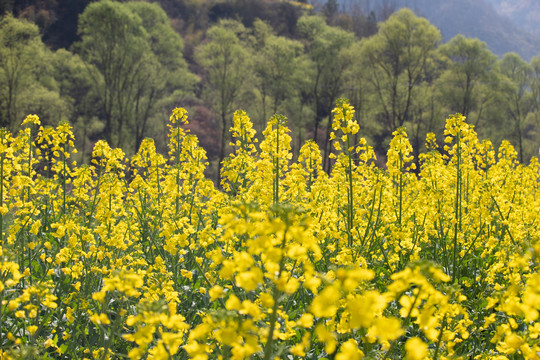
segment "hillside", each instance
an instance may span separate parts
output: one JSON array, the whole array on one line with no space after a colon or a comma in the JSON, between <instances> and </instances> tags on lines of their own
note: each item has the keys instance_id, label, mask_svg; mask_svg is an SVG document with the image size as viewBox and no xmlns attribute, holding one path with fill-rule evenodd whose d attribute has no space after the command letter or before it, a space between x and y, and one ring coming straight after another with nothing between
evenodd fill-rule
<instances>
[{"instance_id":1,"label":"hillside","mask_svg":"<svg viewBox=\"0 0 540 360\"><path fill-rule=\"evenodd\" d=\"M282 1L274 0L255 1L247 0L216 1L212 0L195 1L183 0L149 0L150 3L158 3L165 11L169 17L173 28L183 36L186 43L188 54L191 43L198 44L207 28L222 18L228 18L241 19L245 26L251 27L255 18L262 18L272 26L278 34L291 37L294 33L296 21L300 14L299 7ZM14 2L10 1L0 2L0 15L10 11L17 17L23 18L33 22L39 26L44 42L53 49L63 48L69 49L72 44L79 39L77 32L78 17L88 5L96 0L47 1L37 0L18 0Z\"/></svg>"},{"instance_id":2,"label":"hillside","mask_svg":"<svg viewBox=\"0 0 540 360\"><path fill-rule=\"evenodd\" d=\"M383 21L394 11L402 7L409 7L417 14L426 18L441 30L443 41L448 41L458 33L485 41L491 51L500 56L508 52L516 52L527 60L540 53L540 2L533 0L457 0L453 1L433 0L386 0L382 1L362 0L337 0L343 12L352 12L360 10L365 14L376 13L378 21ZM294 33L295 15L290 13L279 1L250 1L242 0L217 2L213 1L192 2L186 1L158 0L171 18L176 29L188 38L187 47L192 39L196 44L201 39L201 31L221 17L240 16L249 26L255 17L263 17L279 30L280 35L290 35ZM63 2L49 2L30 0L12 2L0 3L0 12L11 7L15 14L34 21L42 29L44 41L54 48L68 48L77 38L76 32L77 18L91 0L76 0ZM323 10L326 0L310 0L316 9Z\"/></svg>"},{"instance_id":3,"label":"hillside","mask_svg":"<svg viewBox=\"0 0 540 360\"><path fill-rule=\"evenodd\" d=\"M516 52L527 60L540 53L540 29L537 24L540 17L540 3L530 0L507 1L503 0L457 0L453 1L435 0L390 0L381 2L365 1L360 2L366 10L385 13L389 10L396 10L402 7L409 7L418 15L423 16L440 29L443 36L443 41L448 41L458 33L485 41L492 52L500 56L508 52ZM345 8L352 5L353 1L341 0L340 4ZM537 29L534 33L531 29Z\"/></svg>"},{"instance_id":4,"label":"hillside","mask_svg":"<svg viewBox=\"0 0 540 360\"><path fill-rule=\"evenodd\" d=\"M485 0L494 7L498 14L511 20L515 24L519 24L523 29L536 36L540 36L540 2L533 0L510 1L506 0Z\"/></svg>"}]
</instances>

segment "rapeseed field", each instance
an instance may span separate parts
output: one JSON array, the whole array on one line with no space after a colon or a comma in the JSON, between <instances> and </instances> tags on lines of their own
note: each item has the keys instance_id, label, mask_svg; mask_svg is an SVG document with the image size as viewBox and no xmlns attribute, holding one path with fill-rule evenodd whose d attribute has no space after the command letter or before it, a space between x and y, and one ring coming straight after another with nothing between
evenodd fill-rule
<instances>
[{"instance_id":1,"label":"rapeseed field","mask_svg":"<svg viewBox=\"0 0 540 360\"><path fill-rule=\"evenodd\" d=\"M132 158L101 140L95 144L90 165L78 165L71 157L76 151L70 126L42 127L37 116L29 115L16 135L2 130L0 140L0 359L390 359L540 359L540 163L534 157L529 164L519 164L515 149L505 141L496 150L490 140L481 141L462 115L449 116L440 143L432 133L426 137L426 150L416 160L405 129L395 130L384 168L374 166L375 152L359 134L353 108L342 99L333 111L333 167L329 175L322 170L322 155L316 143L308 141L293 159L286 117L272 116L259 142L247 113L237 110L231 130L233 151L223 162L220 188L204 176L207 159L195 136L185 129L189 114L182 108L175 109L169 121L169 154L157 154L153 140L146 139Z\"/></svg>"}]
</instances>

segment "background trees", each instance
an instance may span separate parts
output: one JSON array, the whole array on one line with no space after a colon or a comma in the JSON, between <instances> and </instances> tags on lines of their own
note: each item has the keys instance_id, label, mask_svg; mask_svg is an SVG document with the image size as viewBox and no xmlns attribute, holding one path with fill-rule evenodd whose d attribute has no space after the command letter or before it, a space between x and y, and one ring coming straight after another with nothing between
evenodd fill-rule
<instances>
[{"instance_id":1,"label":"background trees","mask_svg":"<svg viewBox=\"0 0 540 360\"><path fill-rule=\"evenodd\" d=\"M298 23L298 30L306 44L306 51L312 62L313 73L310 85L310 93L315 115L314 124L313 139L316 143L320 137L319 132L323 119L330 116L332 108L342 92L345 83L343 78L345 69L349 66L349 58L344 55L344 50L352 44L354 40L353 34L336 27L328 26L321 17L313 16L308 16L300 19ZM331 122L327 121L326 132L322 135L323 139L322 148L324 152L324 165L325 171L329 169L328 155L330 150L329 141Z\"/></svg>"},{"instance_id":2,"label":"background trees","mask_svg":"<svg viewBox=\"0 0 540 360\"><path fill-rule=\"evenodd\" d=\"M96 112L100 105L100 99L92 79L88 70L92 65L85 63L78 55L64 49L60 49L54 53L52 60L52 66L53 70L52 74L57 83L60 97L64 100L67 105L69 116L68 120L70 121L74 129L74 133L78 141L78 145L80 160L85 160L91 152L92 143L92 139L102 133L103 129L103 123L99 118L99 112Z\"/></svg>"},{"instance_id":3,"label":"background trees","mask_svg":"<svg viewBox=\"0 0 540 360\"><path fill-rule=\"evenodd\" d=\"M413 12L407 9L402 9L392 15L388 20L381 24L377 34L362 41L359 61L361 70L366 72L365 80L370 89L370 96L372 108L372 117L380 127L377 131L379 135L379 141L384 141L393 131L407 123L413 123L418 113L417 108L420 104L420 88L428 79L428 74L434 65L437 46L441 38L439 31L426 20L415 16Z\"/></svg>"},{"instance_id":4,"label":"background trees","mask_svg":"<svg viewBox=\"0 0 540 360\"><path fill-rule=\"evenodd\" d=\"M147 32L150 52L146 54L144 71L138 79L137 86L134 98L135 102L132 116L135 123L135 150L147 134L150 120L159 121L168 111L156 111L164 108L169 109L175 107L178 101L191 94L196 84L199 80L197 76L190 72L183 56L183 42L180 36L172 28L165 12L156 4L151 4L143 2L132 2L127 4L133 12L141 18L143 27Z\"/></svg>"},{"instance_id":5,"label":"background trees","mask_svg":"<svg viewBox=\"0 0 540 360\"><path fill-rule=\"evenodd\" d=\"M487 97L482 95L487 92L489 87L495 80L492 75L493 68L497 59L495 55L491 53L487 47L486 43L476 39L469 39L460 34L453 38L447 43L440 46L439 50L447 59L447 67L438 80L441 97L441 102L449 109L453 109L468 117L471 112L479 112L485 104L483 102ZM476 117L480 116L476 113Z\"/></svg>"},{"instance_id":6,"label":"background trees","mask_svg":"<svg viewBox=\"0 0 540 360\"><path fill-rule=\"evenodd\" d=\"M535 120L535 125L540 127L540 54L532 58L530 62L532 72L531 73L530 85L531 89L531 95L533 103L534 110L533 111L533 116Z\"/></svg>"},{"instance_id":7,"label":"background trees","mask_svg":"<svg viewBox=\"0 0 540 360\"><path fill-rule=\"evenodd\" d=\"M175 106L182 105L194 111L192 129L208 142L215 175L227 152L228 132L234 110L241 108L249 113L259 131L274 112L286 115L296 136L292 144L295 154L308 136L317 141L324 153L324 168L329 169L331 110L339 97L347 97L356 108L362 136L367 137L379 155L385 155L390 134L399 127L405 126L417 155L427 132L437 132L448 114L459 112L465 115L482 137L489 137L497 143L506 138L514 142L523 162L535 154L540 140L540 55L528 62L511 53L498 60L484 42L459 35L442 45L439 30L407 9L377 15L352 2L342 6L330 1L317 13L303 2L279 3L261 1L257 4L242 0L219 3L163 0L151 3L143 1L126 2L76 0L69 4L49 4L41 9L35 1L25 0L29 7L22 12L21 4L6 2L0 22L0 125L14 128L27 113L38 113L44 122L53 125L65 119L73 124L82 149L81 160L85 160L94 141L103 137L113 146L122 146L128 153L135 151L145 136L164 138L164 119ZM60 25L53 18L69 19L69 12L80 13L77 34L73 31L61 40L52 28ZM9 15L10 8L33 20L39 25ZM69 48L53 49L64 45Z\"/></svg>"},{"instance_id":8,"label":"background trees","mask_svg":"<svg viewBox=\"0 0 540 360\"><path fill-rule=\"evenodd\" d=\"M205 98L215 106L220 118L221 135L218 162L218 174L225 155L225 147L227 139L227 132L232 119L232 115L235 103L240 94L251 64L251 53L242 45L238 36L246 31L241 23L230 20L224 21L209 29L207 35L209 41L201 45L196 50L196 58L198 63L204 67L205 86Z\"/></svg>"},{"instance_id":9,"label":"background trees","mask_svg":"<svg viewBox=\"0 0 540 360\"><path fill-rule=\"evenodd\" d=\"M306 134L306 126L311 117L308 100L313 72L312 62L304 50L304 45L300 41L277 35L270 25L258 19L254 24L252 35L251 46L253 50L253 73L255 93L260 102L259 106L260 110L250 109L255 117L257 130L262 131L265 127L267 121L270 116L277 113L286 114L292 120L289 125L296 135L292 144L294 151L298 151L303 144Z\"/></svg>"},{"instance_id":10,"label":"background trees","mask_svg":"<svg viewBox=\"0 0 540 360\"><path fill-rule=\"evenodd\" d=\"M503 108L507 117L510 130L507 135L513 135L519 156L519 161L524 162L524 139L526 135L525 122L527 116L532 106L532 101L529 90L532 72L531 66L526 62L516 53L506 53L499 64L501 72L504 77L503 80L501 93L504 100L502 108Z\"/></svg>"},{"instance_id":11,"label":"background trees","mask_svg":"<svg viewBox=\"0 0 540 360\"><path fill-rule=\"evenodd\" d=\"M123 4L110 1L101 1L89 5L80 17L78 32L81 36L81 42L77 45L76 50L86 62L92 65L88 70L98 94L100 101L100 111L105 123L103 135L108 142L113 146L123 145L121 139L127 138L122 135L125 123L129 117L127 106L131 105L137 86L138 76L145 76L144 71L145 56L150 51L146 32L142 26L142 20Z\"/></svg>"},{"instance_id":12,"label":"background trees","mask_svg":"<svg viewBox=\"0 0 540 360\"><path fill-rule=\"evenodd\" d=\"M305 81L306 73L302 70L309 66L303 54L303 45L298 41L274 35L268 25L263 23L255 27L257 41L254 45L254 67L256 78L255 85L260 94L262 104L263 118L265 122L268 114L277 113L284 101L291 97L297 96L297 92L301 89L300 83Z\"/></svg>"},{"instance_id":13,"label":"background trees","mask_svg":"<svg viewBox=\"0 0 540 360\"><path fill-rule=\"evenodd\" d=\"M10 15L6 15L0 21L0 127L6 127L13 130L22 120L29 111L39 112L45 123L61 120L66 104L59 98L54 79L50 75L50 51L42 43L37 26L27 21L14 18Z\"/></svg>"},{"instance_id":14,"label":"background trees","mask_svg":"<svg viewBox=\"0 0 540 360\"><path fill-rule=\"evenodd\" d=\"M183 89L190 89L195 82L195 77L188 72L186 63L182 58L182 40L170 27L167 16L157 4L141 3L119 3L106 0L90 4L80 17L79 30L81 41L74 48L89 65L88 71L100 100L100 111L104 121L103 136L113 146L129 147L134 152L148 131L148 121L160 103L166 101L167 95ZM128 144L128 139L134 141Z\"/></svg>"}]
</instances>

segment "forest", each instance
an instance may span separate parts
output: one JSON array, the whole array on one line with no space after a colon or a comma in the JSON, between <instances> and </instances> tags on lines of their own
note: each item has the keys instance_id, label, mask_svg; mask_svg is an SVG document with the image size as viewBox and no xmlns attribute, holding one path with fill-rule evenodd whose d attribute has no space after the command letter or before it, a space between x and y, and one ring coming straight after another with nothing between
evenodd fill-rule
<instances>
[{"instance_id":1,"label":"forest","mask_svg":"<svg viewBox=\"0 0 540 360\"><path fill-rule=\"evenodd\" d=\"M462 113L482 138L490 138L497 147L504 138L516 147L520 161L525 162L538 153L540 121L540 54L527 62L514 52L497 58L481 40L458 35L444 44L438 29L408 9L395 10L383 7L366 15L359 7L340 12L335 1L328 1L317 8L303 2L287 1L210 1L164 0L157 2L103 1L43 2L26 0L18 2L3 1L0 7L3 13L0 25L0 125L14 132L27 114L37 114L44 124L54 126L67 120L73 127L79 153L75 159L84 163L89 161L93 144L100 139L133 155L145 137L158 139L158 151L165 152L166 129L165 120L175 106L183 106L190 111L192 129L207 152L211 165L206 173L215 179L222 161L228 152L233 111L243 109L250 115L259 134L272 114L284 114L294 134L292 149L296 157L304 141L311 138L322 148L325 171L331 168L331 110L339 98L346 98L354 106L361 133L374 148L382 165L393 132L400 127L407 128L416 157L425 148L423 142L428 132L441 132L447 115Z\"/></svg>"}]
</instances>

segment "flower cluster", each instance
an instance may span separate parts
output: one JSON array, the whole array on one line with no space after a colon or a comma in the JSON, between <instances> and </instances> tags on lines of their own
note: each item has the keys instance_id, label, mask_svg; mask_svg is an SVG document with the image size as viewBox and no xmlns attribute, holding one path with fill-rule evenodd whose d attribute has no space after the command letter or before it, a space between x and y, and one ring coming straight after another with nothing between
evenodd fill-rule
<instances>
[{"instance_id":1,"label":"flower cluster","mask_svg":"<svg viewBox=\"0 0 540 360\"><path fill-rule=\"evenodd\" d=\"M427 151L415 159L405 128L394 131L384 170L374 167L374 151L360 135L353 108L342 99L334 111L332 141L336 161L329 174L323 171L321 151L315 142L307 141L294 160L285 116L272 116L259 141L248 115L241 110L234 113L232 153L223 161L220 190L203 174L208 160L196 137L184 128L188 115L186 109L175 109L169 121L169 154L158 154L152 139L145 139L132 157L100 140L95 144L90 164L80 166L73 161L73 136L68 124L44 128L35 114L27 117L19 134L0 131L0 359L265 359L540 359L540 312L540 162L534 157L529 164L518 164L515 150L505 141L497 150L489 140L481 141L460 114L447 119L444 144L438 144L434 134L427 134Z\"/></svg>"}]
</instances>

